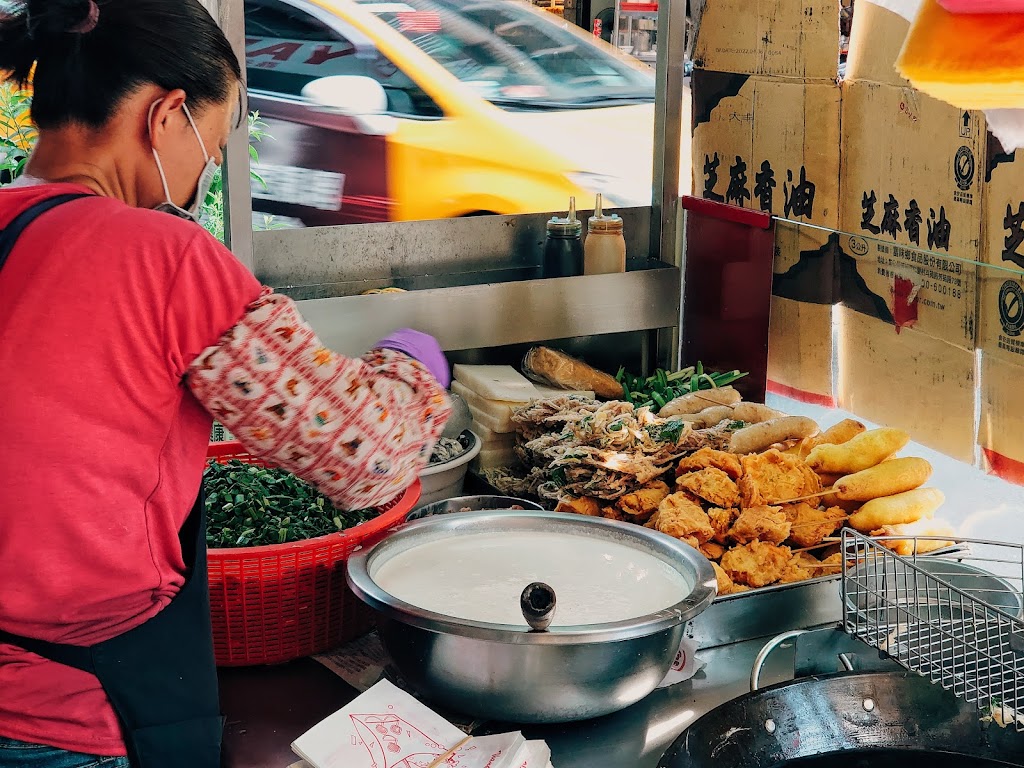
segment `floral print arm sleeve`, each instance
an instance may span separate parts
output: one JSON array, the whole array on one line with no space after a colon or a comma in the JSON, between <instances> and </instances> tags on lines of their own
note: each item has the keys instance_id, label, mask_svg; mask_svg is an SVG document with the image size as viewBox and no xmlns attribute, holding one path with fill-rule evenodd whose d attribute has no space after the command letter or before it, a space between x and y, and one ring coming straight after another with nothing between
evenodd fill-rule
<instances>
[{"instance_id":1,"label":"floral print arm sleeve","mask_svg":"<svg viewBox=\"0 0 1024 768\"><path fill-rule=\"evenodd\" d=\"M451 407L442 387L420 363L398 351L374 350L358 359L346 358L324 347L291 299L267 290L249 307L240 322L197 358L188 371L185 379L192 393L220 423L230 430L250 453L297 475L323 492L340 509L356 509L377 506L395 498L414 482L425 465L449 415Z\"/></svg>"}]
</instances>

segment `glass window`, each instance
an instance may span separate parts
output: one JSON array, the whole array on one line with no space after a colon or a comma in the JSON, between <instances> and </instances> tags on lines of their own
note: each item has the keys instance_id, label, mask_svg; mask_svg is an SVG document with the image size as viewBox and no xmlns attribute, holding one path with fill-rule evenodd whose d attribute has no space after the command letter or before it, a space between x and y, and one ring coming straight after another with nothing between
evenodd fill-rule
<instances>
[{"instance_id":1,"label":"glass window","mask_svg":"<svg viewBox=\"0 0 1024 768\"><path fill-rule=\"evenodd\" d=\"M370 43L356 45L338 31L299 9L278 0L252 0L245 4L247 76L251 89L294 97L300 96L304 87L315 79L331 76L368 76L382 85L388 97L388 112L405 116L436 118L442 116L441 110L414 82L389 61Z\"/></svg>"},{"instance_id":2,"label":"glass window","mask_svg":"<svg viewBox=\"0 0 1024 768\"><path fill-rule=\"evenodd\" d=\"M580 212L591 208L601 193L605 209L651 204L655 85L654 70L556 15L519 0L342 0L319 4L304 0L246 0L246 48L251 107L267 125L266 138L255 145L266 186L254 187L258 212L275 217L274 223L312 227L394 220L404 221L481 215L565 211L573 197ZM370 83L324 83L315 99L302 96L311 82L333 76L369 78L382 86L388 99L384 110ZM318 178L330 178L330 189L314 200L309 193Z\"/></svg>"},{"instance_id":3,"label":"glass window","mask_svg":"<svg viewBox=\"0 0 1024 768\"><path fill-rule=\"evenodd\" d=\"M652 69L634 65L593 43L572 25L541 16L527 5L505 0L408 0L398 3L357 0L360 5L388 23L462 82L476 89L489 101L508 110L551 109L577 109L589 105L600 107L612 104L654 102L654 78Z\"/></svg>"}]
</instances>

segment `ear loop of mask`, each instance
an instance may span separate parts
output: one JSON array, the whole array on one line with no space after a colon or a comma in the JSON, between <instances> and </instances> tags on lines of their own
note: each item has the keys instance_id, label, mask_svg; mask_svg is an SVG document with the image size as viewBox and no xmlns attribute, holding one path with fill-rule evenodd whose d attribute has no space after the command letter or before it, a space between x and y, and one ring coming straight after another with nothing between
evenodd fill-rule
<instances>
[{"instance_id":1,"label":"ear loop of mask","mask_svg":"<svg viewBox=\"0 0 1024 768\"><path fill-rule=\"evenodd\" d=\"M197 220L202 206L209 192L218 168L216 161L208 152L200 132L187 105L183 104L182 106L203 152L205 164L197 183L194 202L191 211Z\"/></svg>"},{"instance_id":2,"label":"ear loop of mask","mask_svg":"<svg viewBox=\"0 0 1024 768\"><path fill-rule=\"evenodd\" d=\"M202 150L205 162L204 168L198 180L193 206L188 211L173 202L164 170L158 153L155 147L151 147L162 185L165 196L165 201L157 206L154 210L171 213L198 222L198 211L209 189L216 171L216 163L209 154L196 124L187 106L183 103L182 108L194 132ZM152 139L152 119L155 109L164 99L159 99L150 106L147 127Z\"/></svg>"}]
</instances>

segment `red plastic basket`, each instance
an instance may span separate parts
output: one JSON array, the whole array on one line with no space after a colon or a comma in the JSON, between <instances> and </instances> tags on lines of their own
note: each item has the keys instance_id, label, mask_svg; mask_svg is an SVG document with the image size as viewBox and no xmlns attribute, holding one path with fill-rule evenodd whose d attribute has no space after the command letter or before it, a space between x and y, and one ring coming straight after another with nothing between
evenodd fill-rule
<instances>
[{"instance_id":1,"label":"red plastic basket","mask_svg":"<svg viewBox=\"0 0 1024 768\"><path fill-rule=\"evenodd\" d=\"M419 480L398 499L380 508L380 516L342 532L293 543L243 548L210 549L208 553L212 624L216 659L219 666L240 666L281 663L334 648L372 629L373 611L352 594L345 581L345 561L357 546L375 544L402 523L421 497ZM223 464L233 460L266 467L266 463L248 454L239 442L211 443L207 456Z\"/></svg>"}]
</instances>

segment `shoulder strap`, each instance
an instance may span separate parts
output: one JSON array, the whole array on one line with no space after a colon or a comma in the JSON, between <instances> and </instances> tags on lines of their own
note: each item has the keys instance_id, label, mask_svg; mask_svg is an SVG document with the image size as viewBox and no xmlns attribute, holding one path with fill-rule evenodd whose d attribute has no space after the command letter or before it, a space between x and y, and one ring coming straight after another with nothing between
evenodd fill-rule
<instances>
[{"instance_id":1,"label":"shoulder strap","mask_svg":"<svg viewBox=\"0 0 1024 768\"><path fill-rule=\"evenodd\" d=\"M95 666L92 656L92 648L88 646L75 646L48 642L20 636L0 630L0 643L9 644L60 664L91 673L95 673Z\"/></svg>"},{"instance_id":2,"label":"shoulder strap","mask_svg":"<svg viewBox=\"0 0 1024 768\"><path fill-rule=\"evenodd\" d=\"M90 649L85 647L67 646L22 637L0 630L0 643L12 644L63 664L91 672L93 667ZM26 228L37 218L44 213L62 204L91 195L75 193L56 196L37 203L18 215L7 227L0 231L0 271L2 269L17 240Z\"/></svg>"},{"instance_id":3,"label":"shoulder strap","mask_svg":"<svg viewBox=\"0 0 1024 768\"><path fill-rule=\"evenodd\" d=\"M35 204L17 216L7 227L0 231L0 269L1 271L17 240L28 226L37 218L48 211L62 204L84 197L90 197L90 194L72 193L52 197Z\"/></svg>"}]
</instances>

